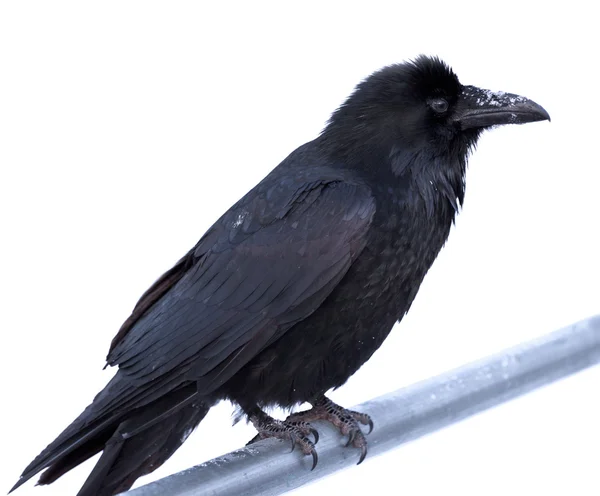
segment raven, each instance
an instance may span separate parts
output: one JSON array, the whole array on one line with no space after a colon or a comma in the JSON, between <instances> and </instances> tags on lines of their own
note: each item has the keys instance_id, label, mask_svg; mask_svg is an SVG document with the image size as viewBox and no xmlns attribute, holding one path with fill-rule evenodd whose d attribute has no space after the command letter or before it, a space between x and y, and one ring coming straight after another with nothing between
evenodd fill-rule
<instances>
[{"instance_id":1,"label":"raven","mask_svg":"<svg viewBox=\"0 0 600 496\"><path fill-rule=\"evenodd\" d=\"M318 434L309 423L316 418L331 421L360 453L359 463L366 457L367 442L359 424L374 426L368 415L343 409L324 396L328 390L341 386L378 349L394 325L407 313L425 276L445 242L464 198L467 157L485 128L551 119L540 105L521 96L462 85L452 70L438 58L421 56L412 61L383 68L365 79L334 113L318 138L299 147L231 208L203 235L196 245L145 292L111 343L106 365L118 366L118 372L87 408L25 470L13 490L45 468L38 483L49 484L96 453L103 452L78 496L112 495L129 489L138 477L150 473L169 458L217 401L231 400L258 430L258 438L274 437L290 441L316 462ZM307 402L314 408L291 415L283 422L264 413L266 406L290 407Z\"/></svg>"}]
</instances>

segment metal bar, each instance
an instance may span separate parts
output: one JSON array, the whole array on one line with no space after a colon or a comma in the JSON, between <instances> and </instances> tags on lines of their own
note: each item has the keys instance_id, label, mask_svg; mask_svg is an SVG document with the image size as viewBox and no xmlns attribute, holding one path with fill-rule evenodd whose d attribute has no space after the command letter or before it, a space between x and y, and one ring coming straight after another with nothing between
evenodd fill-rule
<instances>
[{"instance_id":1,"label":"metal bar","mask_svg":"<svg viewBox=\"0 0 600 496\"><path fill-rule=\"evenodd\" d=\"M600 315L598 315L487 358L366 402L353 408L371 414L376 427L368 438L369 448L368 460L372 460L375 456L523 394L600 362ZM343 448L344 440L328 423L315 422L314 426L319 430L320 440L318 444L319 462L315 470L310 472L311 457L303 457L297 450L290 454L290 445L276 440L265 440L131 491L127 496L249 496L253 495L270 496L281 494L357 463L359 450Z\"/></svg>"}]
</instances>

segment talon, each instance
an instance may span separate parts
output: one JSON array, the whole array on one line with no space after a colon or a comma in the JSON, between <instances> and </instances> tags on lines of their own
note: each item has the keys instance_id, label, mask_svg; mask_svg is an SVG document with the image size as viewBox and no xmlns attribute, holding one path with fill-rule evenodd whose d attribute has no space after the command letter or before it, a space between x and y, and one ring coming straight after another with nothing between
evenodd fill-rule
<instances>
[{"instance_id":1,"label":"talon","mask_svg":"<svg viewBox=\"0 0 600 496\"><path fill-rule=\"evenodd\" d=\"M311 453L313 459L313 463L311 469L311 471L313 471L317 465L318 461L318 455L316 449L312 448Z\"/></svg>"},{"instance_id":2,"label":"talon","mask_svg":"<svg viewBox=\"0 0 600 496\"><path fill-rule=\"evenodd\" d=\"M351 430L348 435L349 435L349 438L345 446L348 447L353 443L356 437L357 432L355 430Z\"/></svg>"},{"instance_id":3,"label":"talon","mask_svg":"<svg viewBox=\"0 0 600 496\"><path fill-rule=\"evenodd\" d=\"M256 436L251 439L251 440L246 443L246 446L248 446L255 443L260 440L262 439L258 433Z\"/></svg>"},{"instance_id":4,"label":"talon","mask_svg":"<svg viewBox=\"0 0 600 496\"><path fill-rule=\"evenodd\" d=\"M360 465L364 460L367 454L367 446L366 444L362 446L361 455L357 465Z\"/></svg>"},{"instance_id":5,"label":"talon","mask_svg":"<svg viewBox=\"0 0 600 496\"><path fill-rule=\"evenodd\" d=\"M304 454L313 454L313 470L316 465L316 455L306 445L315 445L319 440L319 434L316 429L311 427L310 422L317 420L324 420L333 424L343 436L349 436L345 445L361 449L359 464L364 460L367 454L367 443L365 436L373 431L374 423L368 414L345 409L324 396L320 396L311 401L313 407L309 410L294 413L288 416L286 423L295 425L302 435L296 440L301 444ZM368 426L368 432L363 432L361 425ZM314 438L314 444L309 439L310 433Z\"/></svg>"},{"instance_id":6,"label":"talon","mask_svg":"<svg viewBox=\"0 0 600 496\"><path fill-rule=\"evenodd\" d=\"M274 419L257 408L249 418L259 432L259 434L252 439L249 444L259 439L276 438L285 441L289 440L291 443L291 448L290 453L294 451L297 445L300 447L303 454L306 455L311 454L313 458L313 462L311 470L315 468L318 461L318 456L315 449L314 444L308 436L312 433L317 442L319 438L317 431L305 422L300 422L282 421Z\"/></svg>"},{"instance_id":7,"label":"talon","mask_svg":"<svg viewBox=\"0 0 600 496\"><path fill-rule=\"evenodd\" d=\"M317 444L319 440L319 434L317 430L313 428L310 428L310 431L314 438L314 444Z\"/></svg>"}]
</instances>

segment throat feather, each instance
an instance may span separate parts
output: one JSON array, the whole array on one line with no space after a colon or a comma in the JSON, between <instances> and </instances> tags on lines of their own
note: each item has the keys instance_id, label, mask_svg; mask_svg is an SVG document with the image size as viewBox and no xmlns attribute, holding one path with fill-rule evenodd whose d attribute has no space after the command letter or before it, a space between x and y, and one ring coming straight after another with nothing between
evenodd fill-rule
<instances>
[{"instance_id":1,"label":"throat feather","mask_svg":"<svg viewBox=\"0 0 600 496\"><path fill-rule=\"evenodd\" d=\"M422 153L409 151L397 147L390 154L390 162L393 174L398 177L407 177L414 186L424 204L427 215L430 219L440 209L444 211L449 210L453 216L458 213L464 201L465 185L466 159L452 159L445 157L425 157Z\"/></svg>"}]
</instances>

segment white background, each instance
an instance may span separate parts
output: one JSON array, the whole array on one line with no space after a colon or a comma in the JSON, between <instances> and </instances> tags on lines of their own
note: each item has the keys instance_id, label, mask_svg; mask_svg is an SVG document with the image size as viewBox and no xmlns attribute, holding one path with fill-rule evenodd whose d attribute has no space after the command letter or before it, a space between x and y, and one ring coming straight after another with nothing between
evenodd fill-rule
<instances>
[{"instance_id":1,"label":"white background","mask_svg":"<svg viewBox=\"0 0 600 496\"><path fill-rule=\"evenodd\" d=\"M0 9L0 207L1 453L0 491L7 491L28 462L83 409L114 372L101 370L110 341L142 292L192 246L216 218L291 151L318 134L329 115L361 79L382 66L426 53L439 55L452 65L463 83L522 94L545 106L553 121L498 129L484 135L470 163L465 206L447 245L427 277L411 311L376 354L333 398L347 407L600 312L598 109L597 17L592 3L426 2L297 3L297 8L258 2L145 2L2 2ZM547 494L599 494L599 368L595 368L293 493L298 495L345 494ZM224 403L214 409L182 448L162 468L138 483L164 476L241 446L255 434L247 424L230 427L232 406ZM89 461L51 486L35 489L30 481L17 495L74 495L93 466Z\"/></svg>"}]
</instances>

